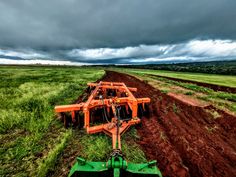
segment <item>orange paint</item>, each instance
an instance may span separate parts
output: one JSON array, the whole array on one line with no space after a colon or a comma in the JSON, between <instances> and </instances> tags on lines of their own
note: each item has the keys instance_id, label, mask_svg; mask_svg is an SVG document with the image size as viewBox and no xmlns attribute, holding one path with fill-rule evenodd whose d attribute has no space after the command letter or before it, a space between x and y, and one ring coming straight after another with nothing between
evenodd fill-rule
<instances>
[{"instance_id":1,"label":"orange paint","mask_svg":"<svg viewBox=\"0 0 236 177\"><path fill-rule=\"evenodd\" d=\"M137 116L138 108L138 104L142 104L144 108L144 103L149 103L151 98L135 98L131 91L137 91L137 88L127 87L124 83L120 82L104 82L100 81L99 83L88 83L89 87L94 89L86 102L77 104L58 106L55 107L55 111L58 113L67 112L71 112L73 123L75 120L75 111L83 111L84 115L84 121L85 125L84 126L89 134L97 133L99 132L103 132L112 137L113 147L114 149L116 144L116 138L118 141L119 147L121 150L120 143L120 136L131 126L135 124L140 123L140 119ZM119 134L117 138L116 130L116 126L112 126L114 122L107 123L95 126L90 127L90 112L92 108L99 107L103 107L105 106L108 111L112 107L113 114L116 115L116 107L114 107L120 105L124 105L128 111L128 106L132 111L132 118L128 121L120 121L121 124L119 128ZM107 92L112 90L116 95L116 96L104 98ZM113 121L117 120L116 116ZM103 99L100 99L102 95ZM125 97L124 95L125 92Z\"/></svg>"}]
</instances>

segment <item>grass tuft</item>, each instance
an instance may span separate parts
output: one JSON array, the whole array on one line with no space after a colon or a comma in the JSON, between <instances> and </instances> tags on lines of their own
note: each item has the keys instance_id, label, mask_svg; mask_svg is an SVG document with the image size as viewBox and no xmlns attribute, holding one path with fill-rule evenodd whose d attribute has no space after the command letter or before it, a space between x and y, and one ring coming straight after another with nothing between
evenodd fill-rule
<instances>
[{"instance_id":1,"label":"grass tuft","mask_svg":"<svg viewBox=\"0 0 236 177\"><path fill-rule=\"evenodd\" d=\"M56 161L58 157L63 150L66 145L67 141L71 138L72 134L72 131L70 130L68 130L63 136L61 139L60 143L57 144L48 154L45 160L44 158L41 164L40 162L40 164L37 171L37 175L38 177L42 177L46 176L46 175L50 169L53 170Z\"/></svg>"}]
</instances>

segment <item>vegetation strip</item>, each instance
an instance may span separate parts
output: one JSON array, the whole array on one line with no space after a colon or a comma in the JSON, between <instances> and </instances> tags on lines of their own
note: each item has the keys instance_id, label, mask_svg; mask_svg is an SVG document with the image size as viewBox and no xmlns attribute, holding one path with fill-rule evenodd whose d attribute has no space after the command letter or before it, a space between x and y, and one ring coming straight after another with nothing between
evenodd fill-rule
<instances>
[{"instance_id":1,"label":"vegetation strip","mask_svg":"<svg viewBox=\"0 0 236 177\"><path fill-rule=\"evenodd\" d=\"M215 91L221 91L233 93L236 93L236 86L235 88L231 87L222 86L214 84L209 84L208 82L208 84L197 81L188 80L176 78L165 76L159 76L151 74L148 75L153 76L164 78L175 81L186 83L195 84L199 86L203 86L204 87L209 88Z\"/></svg>"},{"instance_id":2,"label":"vegetation strip","mask_svg":"<svg viewBox=\"0 0 236 177\"><path fill-rule=\"evenodd\" d=\"M192 81L200 82L210 84L235 88L236 86L236 77L233 75L229 75L211 74L200 73L188 72L179 72L160 70L141 69L135 69L115 68L111 68L111 70L116 70L121 72L137 74L151 74L159 76L169 77L174 78L187 80Z\"/></svg>"}]
</instances>

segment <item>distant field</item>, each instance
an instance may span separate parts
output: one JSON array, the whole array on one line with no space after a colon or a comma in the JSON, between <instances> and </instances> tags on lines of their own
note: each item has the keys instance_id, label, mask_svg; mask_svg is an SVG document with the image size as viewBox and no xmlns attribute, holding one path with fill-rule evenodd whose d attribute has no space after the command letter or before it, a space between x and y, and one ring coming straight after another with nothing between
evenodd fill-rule
<instances>
[{"instance_id":1,"label":"distant field","mask_svg":"<svg viewBox=\"0 0 236 177\"><path fill-rule=\"evenodd\" d=\"M228 110L236 114L236 94L226 91L215 91L208 87L200 86L196 84L192 83L187 83L179 81L170 80L169 77L172 78L182 79L192 81L197 81L197 82L213 84L222 86L232 87L236 88L236 77L232 76L221 75L209 74L191 73L181 72L177 72L158 70L134 69L120 69L115 68L116 71L125 73L137 76L143 80L144 80L158 89L165 93L171 92L174 93L181 93L185 95L190 95L196 99L204 100L217 107L224 110ZM169 78L163 78L157 76L165 76ZM177 86L179 89L178 91Z\"/></svg>"},{"instance_id":2,"label":"distant field","mask_svg":"<svg viewBox=\"0 0 236 177\"><path fill-rule=\"evenodd\" d=\"M181 72L170 71L156 70L137 69L124 69L124 71L127 71L132 73L143 74L151 74L161 76L165 76L175 78L188 80L193 81L201 82L218 85L232 87L236 87L236 76L228 76L224 75L208 74L197 73Z\"/></svg>"},{"instance_id":3,"label":"distant field","mask_svg":"<svg viewBox=\"0 0 236 177\"><path fill-rule=\"evenodd\" d=\"M218 61L198 62L183 63L167 64L151 64L137 65L117 66L115 67L122 68L127 68L140 69L159 70L169 71L184 72L202 73L211 74L215 74L232 75L236 75L236 60L232 60L230 61Z\"/></svg>"}]
</instances>

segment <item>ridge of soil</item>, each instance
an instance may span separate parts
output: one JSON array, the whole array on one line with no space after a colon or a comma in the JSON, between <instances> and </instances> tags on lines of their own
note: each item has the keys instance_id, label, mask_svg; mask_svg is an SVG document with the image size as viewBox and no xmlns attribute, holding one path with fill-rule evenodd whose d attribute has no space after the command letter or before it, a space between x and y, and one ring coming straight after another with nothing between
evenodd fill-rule
<instances>
[{"instance_id":1,"label":"ridge of soil","mask_svg":"<svg viewBox=\"0 0 236 177\"><path fill-rule=\"evenodd\" d=\"M123 82L128 86L137 88L139 90L133 94L137 97L148 97L152 99L149 108L150 114L149 118L145 117L142 118L142 127L136 127L141 138L139 143L143 149L146 155L149 160L157 160L160 169L164 176L177 177L192 176L190 177L209 176L235 176L236 172L236 117L214 107L210 105L204 106L194 105L170 95L165 94L142 81L132 76L112 71L107 71L103 81ZM216 112L220 116L216 118L211 112Z\"/></svg>"},{"instance_id":2,"label":"ridge of soil","mask_svg":"<svg viewBox=\"0 0 236 177\"><path fill-rule=\"evenodd\" d=\"M214 84L206 83L195 81L188 80L184 79L175 78L166 76L162 76L151 74L146 74L148 75L156 77L164 78L167 79L180 82L188 83L197 84L195 85L206 87L211 89L215 91L222 91L232 93L236 93L236 88L234 87L230 87L218 85Z\"/></svg>"},{"instance_id":3,"label":"ridge of soil","mask_svg":"<svg viewBox=\"0 0 236 177\"><path fill-rule=\"evenodd\" d=\"M168 95L175 98L175 99L182 100L180 101L184 102L189 105L203 107L203 108L209 106L209 103L206 103L202 101L192 98L191 97L186 95L180 94L170 92L166 94Z\"/></svg>"}]
</instances>

